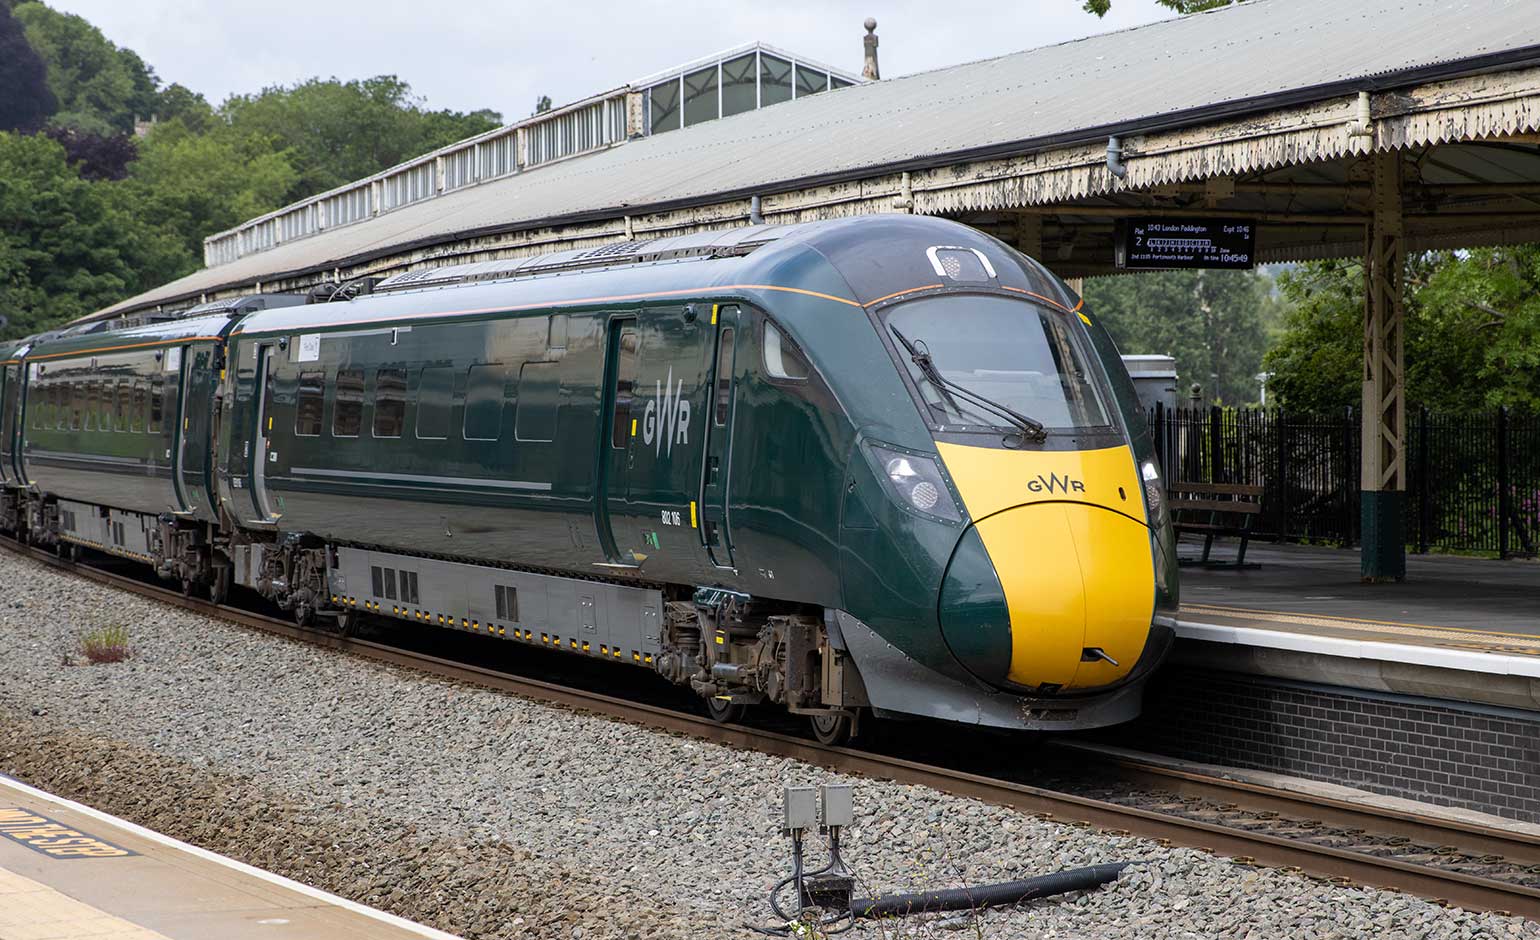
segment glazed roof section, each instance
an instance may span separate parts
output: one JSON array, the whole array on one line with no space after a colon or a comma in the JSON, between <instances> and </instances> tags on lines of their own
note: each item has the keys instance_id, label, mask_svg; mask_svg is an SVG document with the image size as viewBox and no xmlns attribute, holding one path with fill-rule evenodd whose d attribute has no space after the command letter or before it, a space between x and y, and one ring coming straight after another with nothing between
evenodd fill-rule
<instances>
[{"instance_id":1,"label":"glazed roof section","mask_svg":"<svg viewBox=\"0 0 1540 940\"><path fill-rule=\"evenodd\" d=\"M491 233L634 214L861 177L877 172L1039 150L1116 133L1149 132L1343 94L1540 61L1540 4L1517 0L1253 0L1232 7L916 75L845 88L689 127L454 193L201 271L124 302L104 313L182 301L200 294Z\"/></svg>"}]
</instances>

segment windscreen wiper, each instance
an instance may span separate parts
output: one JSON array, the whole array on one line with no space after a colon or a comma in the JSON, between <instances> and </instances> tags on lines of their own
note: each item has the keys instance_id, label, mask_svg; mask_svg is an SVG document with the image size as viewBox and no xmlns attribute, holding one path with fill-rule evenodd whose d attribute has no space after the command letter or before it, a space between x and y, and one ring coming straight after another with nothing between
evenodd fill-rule
<instances>
[{"instance_id":1,"label":"windscreen wiper","mask_svg":"<svg viewBox=\"0 0 1540 940\"><path fill-rule=\"evenodd\" d=\"M951 400L950 392L956 393L973 404L1004 418L1028 436L1038 441L1046 440L1047 428L1040 422L980 394L942 375L927 350L920 349L895 326L890 325L890 329L928 381Z\"/></svg>"}]
</instances>

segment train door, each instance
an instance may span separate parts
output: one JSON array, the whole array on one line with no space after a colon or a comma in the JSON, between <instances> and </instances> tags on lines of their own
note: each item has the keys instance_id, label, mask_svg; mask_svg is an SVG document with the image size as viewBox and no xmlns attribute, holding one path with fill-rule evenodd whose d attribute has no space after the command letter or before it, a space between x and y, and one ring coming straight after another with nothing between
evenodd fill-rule
<instances>
[{"instance_id":1,"label":"train door","mask_svg":"<svg viewBox=\"0 0 1540 940\"><path fill-rule=\"evenodd\" d=\"M267 467L270 461L270 442L273 426L273 406L274 382L273 378L275 347L270 344L263 344L257 350L256 420L251 469L251 490L258 521L271 521L274 517L266 484Z\"/></svg>"},{"instance_id":2,"label":"train door","mask_svg":"<svg viewBox=\"0 0 1540 940\"><path fill-rule=\"evenodd\" d=\"M180 488L179 496L186 511L197 513L210 505L211 497L207 482L208 443L211 439L210 430L214 415L209 406L215 377L213 369L214 347L189 347L184 354L180 409L181 413L180 434L177 450L176 473Z\"/></svg>"},{"instance_id":3,"label":"train door","mask_svg":"<svg viewBox=\"0 0 1540 940\"><path fill-rule=\"evenodd\" d=\"M741 333L738 306L723 305L713 308L713 319L716 329L705 439L706 445L700 497L701 515L701 536L714 564L724 568L734 568L734 563L728 511L728 482L730 478L731 442L735 396L735 368L736 350Z\"/></svg>"},{"instance_id":4,"label":"train door","mask_svg":"<svg viewBox=\"0 0 1540 940\"><path fill-rule=\"evenodd\" d=\"M190 510L191 504L183 479L186 444L190 420L189 397L191 358L188 354L189 347L172 347L165 350L164 372L177 376L177 398L173 429L171 456L172 461L171 472L177 512L184 513Z\"/></svg>"},{"instance_id":5,"label":"train door","mask_svg":"<svg viewBox=\"0 0 1540 940\"><path fill-rule=\"evenodd\" d=\"M639 568L645 559L637 557L637 546L631 545L629 535L618 536L614 518L626 512L627 493L632 434L634 426L632 405L635 395L640 353L640 331L636 315L611 317L607 342L605 400L606 421L602 423L599 464L600 478L595 501L597 533L606 556L605 567Z\"/></svg>"},{"instance_id":6,"label":"train door","mask_svg":"<svg viewBox=\"0 0 1540 940\"><path fill-rule=\"evenodd\" d=\"M19 441L21 434L19 418L20 392L20 366L8 365L0 373L0 480L13 483L19 480L17 472Z\"/></svg>"}]
</instances>

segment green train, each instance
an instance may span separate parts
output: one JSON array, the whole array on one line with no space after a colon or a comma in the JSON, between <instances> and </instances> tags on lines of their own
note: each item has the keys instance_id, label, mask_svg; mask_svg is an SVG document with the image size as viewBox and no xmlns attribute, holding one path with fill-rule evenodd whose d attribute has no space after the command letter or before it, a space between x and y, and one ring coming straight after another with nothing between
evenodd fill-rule
<instances>
[{"instance_id":1,"label":"green train","mask_svg":"<svg viewBox=\"0 0 1540 940\"><path fill-rule=\"evenodd\" d=\"M405 272L333 303L295 294L240 297L139 324L94 324L34 338L0 353L0 526L68 554L85 547L150 563L161 576L221 601L237 584L261 592L304 622L351 632L365 615L465 631L643 668L697 691L713 718L736 720L747 706L771 705L807 717L820 740L846 740L867 716L919 716L1012 729L1073 730L1112 724L1137 715L1143 683L1171 644L1178 590L1173 535L1142 411L1110 337L1065 285L1035 262L975 230L942 220L896 215L729 231Z\"/></svg>"}]
</instances>

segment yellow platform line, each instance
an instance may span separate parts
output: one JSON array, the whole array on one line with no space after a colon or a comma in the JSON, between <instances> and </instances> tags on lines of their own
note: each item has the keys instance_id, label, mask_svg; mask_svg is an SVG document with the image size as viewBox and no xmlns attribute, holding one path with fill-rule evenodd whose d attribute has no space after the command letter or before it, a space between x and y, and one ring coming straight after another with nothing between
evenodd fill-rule
<instances>
[{"instance_id":1,"label":"yellow platform line","mask_svg":"<svg viewBox=\"0 0 1540 940\"><path fill-rule=\"evenodd\" d=\"M168 940L163 934L137 925L72 898L50 887L0 867L0 940L76 940L81 937L96 940Z\"/></svg>"}]
</instances>

